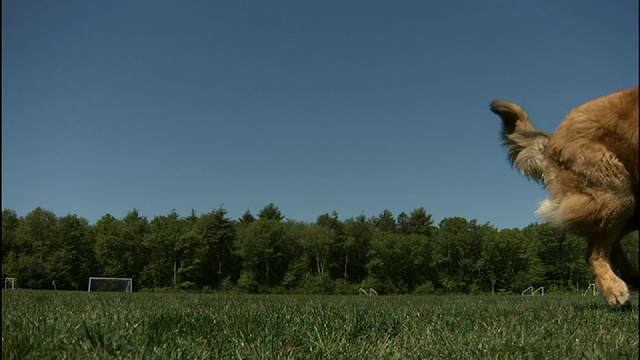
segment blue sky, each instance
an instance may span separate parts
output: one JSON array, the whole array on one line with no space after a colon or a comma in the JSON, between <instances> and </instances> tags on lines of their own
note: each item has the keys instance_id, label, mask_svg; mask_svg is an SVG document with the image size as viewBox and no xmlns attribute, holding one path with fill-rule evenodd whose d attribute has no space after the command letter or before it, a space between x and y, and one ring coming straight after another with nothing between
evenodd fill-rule
<instances>
[{"instance_id":1,"label":"blue sky","mask_svg":"<svg viewBox=\"0 0 640 360\"><path fill-rule=\"evenodd\" d=\"M321 214L337 211L342 219L361 215L376 216L386 209L397 215L423 206L437 222L446 217L459 216L504 228L523 227L538 220L533 214L546 192L510 168L499 142L500 120L488 110L488 102L499 98L517 102L527 109L538 128L553 131L570 109L599 96L638 84L638 1L200 1L25 1L2 1L2 206L23 216L39 206L60 215L77 214L93 223L108 212L119 219L135 208L149 218L175 211L184 216L209 212L221 206L238 219L248 208L255 215L268 203L276 204L287 218L312 222Z\"/></svg>"}]
</instances>

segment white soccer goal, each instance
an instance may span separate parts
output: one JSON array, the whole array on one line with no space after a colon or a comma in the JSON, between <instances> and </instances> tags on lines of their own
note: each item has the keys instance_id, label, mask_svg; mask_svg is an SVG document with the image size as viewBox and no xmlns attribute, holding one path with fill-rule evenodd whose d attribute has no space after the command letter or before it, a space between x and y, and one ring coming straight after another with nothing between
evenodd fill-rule
<instances>
[{"instance_id":1,"label":"white soccer goal","mask_svg":"<svg viewBox=\"0 0 640 360\"><path fill-rule=\"evenodd\" d=\"M132 278L122 278L100 277L90 277L88 285L88 291L99 291L122 292L128 293L132 292Z\"/></svg>"},{"instance_id":2,"label":"white soccer goal","mask_svg":"<svg viewBox=\"0 0 640 360\"><path fill-rule=\"evenodd\" d=\"M540 287L536 289L532 286L530 286L522 292L522 295L526 295L528 292L532 296L536 295L536 293L541 293L539 294L544 295L544 287Z\"/></svg>"},{"instance_id":3,"label":"white soccer goal","mask_svg":"<svg viewBox=\"0 0 640 360\"><path fill-rule=\"evenodd\" d=\"M5 278L5 283L4 288L7 289L15 289L15 283L16 279L14 278Z\"/></svg>"},{"instance_id":4,"label":"white soccer goal","mask_svg":"<svg viewBox=\"0 0 640 360\"><path fill-rule=\"evenodd\" d=\"M593 296L595 296L600 293L599 292L597 288L596 284L592 283L587 287L586 291L582 294L582 296L586 296L587 294L592 293Z\"/></svg>"},{"instance_id":5,"label":"white soccer goal","mask_svg":"<svg viewBox=\"0 0 640 360\"><path fill-rule=\"evenodd\" d=\"M360 294L369 295L378 295L377 291L372 288L371 287L368 291L362 288L359 289L360 293Z\"/></svg>"},{"instance_id":6,"label":"white soccer goal","mask_svg":"<svg viewBox=\"0 0 640 360\"><path fill-rule=\"evenodd\" d=\"M540 294L544 296L544 287L539 287L539 288L534 291L533 290L532 296L535 295L537 294L535 293L542 293Z\"/></svg>"}]
</instances>

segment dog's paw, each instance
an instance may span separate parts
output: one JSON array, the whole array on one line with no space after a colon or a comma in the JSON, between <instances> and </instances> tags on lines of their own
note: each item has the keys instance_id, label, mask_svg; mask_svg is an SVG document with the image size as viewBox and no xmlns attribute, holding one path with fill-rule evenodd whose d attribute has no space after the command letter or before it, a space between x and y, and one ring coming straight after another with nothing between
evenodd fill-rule
<instances>
[{"instance_id":1,"label":"dog's paw","mask_svg":"<svg viewBox=\"0 0 640 360\"><path fill-rule=\"evenodd\" d=\"M619 287L616 289L612 289L612 288L606 290L604 292L607 301L612 307L620 309L630 309L631 307L630 294L625 284L623 288Z\"/></svg>"}]
</instances>

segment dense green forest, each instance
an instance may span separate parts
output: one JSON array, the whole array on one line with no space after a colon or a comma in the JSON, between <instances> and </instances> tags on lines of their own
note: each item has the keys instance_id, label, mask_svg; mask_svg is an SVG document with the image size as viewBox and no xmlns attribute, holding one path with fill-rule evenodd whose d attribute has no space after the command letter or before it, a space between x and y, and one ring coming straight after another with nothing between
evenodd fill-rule
<instances>
[{"instance_id":1,"label":"dense green forest","mask_svg":"<svg viewBox=\"0 0 640 360\"><path fill-rule=\"evenodd\" d=\"M359 288L372 288L382 294L419 293L463 293L520 292L531 286L544 286L547 291L581 291L594 280L585 261L586 243L579 237L561 232L546 224L534 223L523 229L498 229L491 225L459 217L445 218L436 226L424 207L396 216L386 209L376 217L362 215L342 220L337 213L319 215L315 224L286 219L276 204L268 204L255 216L248 210L239 220L230 219L222 207L198 216L193 211L185 218L174 212L148 220L134 209L121 219L106 214L94 224L74 214L60 217L45 209L37 208L22 218L9 208L2 211L2 277L15 277L18 288L51 289L54 280L58 290L86 290L89 276L132 277L135 290L232 291L255 293L289 293L356 294ZM638 231L623 240L623 245L633 264L638 268Z\"/></svg>"}]
</instances>

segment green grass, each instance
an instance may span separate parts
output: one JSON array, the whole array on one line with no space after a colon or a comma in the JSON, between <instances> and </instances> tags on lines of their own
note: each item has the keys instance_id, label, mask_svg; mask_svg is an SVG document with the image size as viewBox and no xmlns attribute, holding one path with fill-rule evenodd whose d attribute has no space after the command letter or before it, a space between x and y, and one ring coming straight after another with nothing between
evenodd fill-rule
<instances>
[{"instance_id":1,"label":"green grass","mask_svg":"<svg viewBox=\"0 0 640 360\"><path fill-rule=\"evenodd\" d=\"M82 358L191 359L351 359L374 358L397 359L458 358L470 359L485 358L503 359L524 358L637 359L639 354L637 292L633 310L623 311L610 309L601 297L563 296L318 296L272 296L138 293L130 294L2 290L2 359L78 359Z\"/></svg>"}]
</instances>

